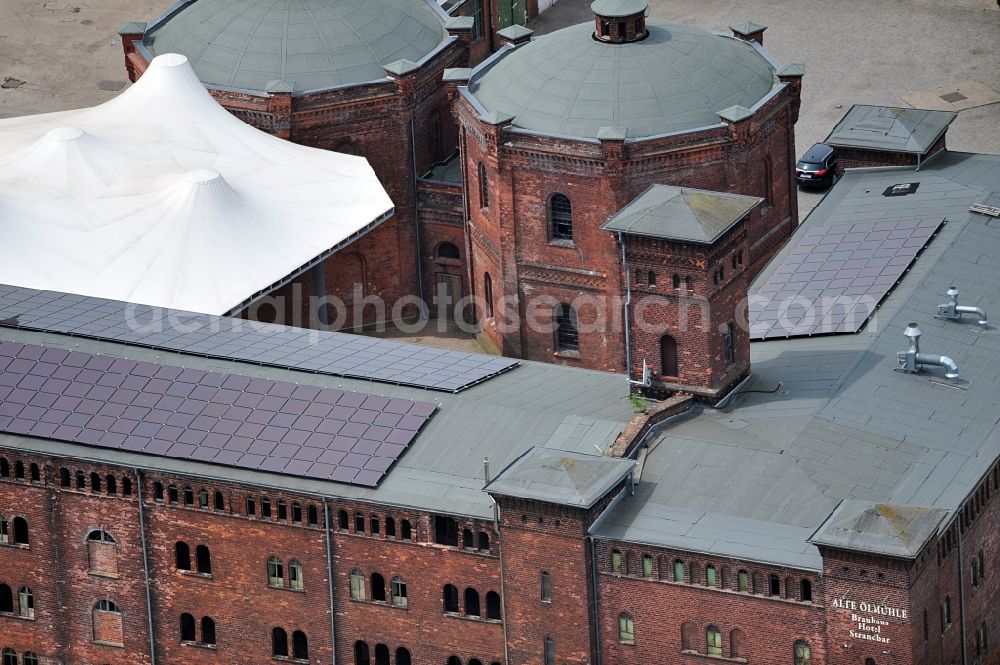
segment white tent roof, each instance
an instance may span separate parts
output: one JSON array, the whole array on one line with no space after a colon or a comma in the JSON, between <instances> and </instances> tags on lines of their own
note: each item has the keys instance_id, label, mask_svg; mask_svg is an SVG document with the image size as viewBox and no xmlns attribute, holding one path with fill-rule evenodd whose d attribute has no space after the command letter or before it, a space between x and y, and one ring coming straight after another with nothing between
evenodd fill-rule
<instances>
[{"instance_id":1,"label":"white tent roof","mask_svg":"<svg viewBox=\"0 0 1000 665\"><path fill-rule=\"evenodd\" d=\"M211 314L223 314L296 275L322 257L358 237L389 216L394 206L366 159L305 147L267 135L236 119L214 101L182 55L166 54L156 57L141 79L118 97L94 108L0 120L0 283L86 295Z\"/></svg>"}]
</instances>

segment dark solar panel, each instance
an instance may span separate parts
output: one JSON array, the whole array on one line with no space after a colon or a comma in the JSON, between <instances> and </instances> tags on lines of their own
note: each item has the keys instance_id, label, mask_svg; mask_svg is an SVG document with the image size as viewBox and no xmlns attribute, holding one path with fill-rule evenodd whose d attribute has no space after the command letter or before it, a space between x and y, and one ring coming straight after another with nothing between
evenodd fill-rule
<instances>
[{"instance_id":1,"label":"dark solar panel","mask_svg":"<svg viewBox=\"0 0 1000 665\"><path fill-rule=\"evenodd\" d=\"M310 330L224 317L171 310L83 296L0 285L0 325L60 333L203 356L451 392L456 392L516 367L516 360L495 356L451 350L351 334Z\"/></svg>"},{"instance_id":2,"label":"dark solar panel","mask_svg":"<svg viewBox=\"0 0 1000 665\"><path fill-rule=\"evenodd\" d=\"M812 228L805 232L766 281L749 300L748 313L751 340L857 332L867 321L940 227L942 220L934 219L834 225Z\"/></svg>"},{"instance_id":3,"label":"dark solar panel","mask_svg":"<svg viewBox=\"0 0 1000 665\"><path fill-rule=\"evenodd\" d=\"M0 342L0 431L98 446L375 487L436 410L434 404L240 376L200 371L28 345L9 341Z\"/></svg>"}]
</instances>

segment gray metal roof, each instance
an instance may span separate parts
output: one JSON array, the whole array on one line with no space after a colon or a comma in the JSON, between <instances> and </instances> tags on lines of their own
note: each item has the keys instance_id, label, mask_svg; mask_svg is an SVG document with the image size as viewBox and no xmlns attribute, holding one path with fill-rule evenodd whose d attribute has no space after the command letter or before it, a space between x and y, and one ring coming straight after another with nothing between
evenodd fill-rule
<instances>
[{"instance_id":1,"label":"gray metal roof","mask_svg":"<svg viewBox=\"0 0 1000 665\"><path fill-rule=\"evenodd\" d=\"M603 224L600 229L628 234L709 244L721 236L761 202L763 198L654 184Z\"/></svg>"},{"instance_id":2,"label":"gray metal roof","mask_svg":"<svg viewBox=\"0 0 1000 665\"><path fill-rule=\"evenodd\" d=\"M932 147L957 117L957 113L918 109L862 105L854 105L834 128L824 142L837 147L854 147L897 152L924 154Z\"/></svg>"},{"instance_id":3,"label":"gray metal roof","mask_svg":"<svg viewBox=\"0 0 1000 665\"><path fill-rule=\"evenodd\" d=\"M596 15L608 17L625 17L644 12L648 9L648 3L643 0L595 0L591 5L591 11Z\"/></svg>"},{"instance_id":4,"label":"gray metal roof","mask_svg":"<svg viewBox=\"0 0 1000 665\"><path fill-rule=\"evenodd\" d=\"M936 534L938 526L947 514L946 510L939 508L905 507L894 506L889 504L855 500L847 500L840 505L827 522L809 541L815 544L850 550L860 550L896 557L915 558L929 538Z\"/></svg>"},{"instance_id":5,"label":"gray metal roof","mask_svg":"<svg viewBox=\"0 0 1000 665\"><path fill-rule=\"evenodd\" d=\"M442 20L426 0L220 0L187 0L180 3L152 25L144 37L144 45L155 55L174 52L186 55L203 83L216 86L262 91L269 82L279 80L288 83L295 92L385 79L383 66L402 59L418 62L437 47L446 37Z\"/></svg>"},{"instance_id":6,"label":"gray metal roof","mask_svg":"<svg viewBox=\"0 0 1000 665\"><path fill-rule=\"evenodd\" d=\"M489 456L493 470L502 469L532 446L556 448L562 451L595 453L595 445L606 451L633 415L622 375L523 361L514 372L477 385L459 394L438 393L415 388L256 365L252 363L207 358L59 334L0 328L0 340L10 340L210 371L223 372L384 396L435 402L441 407L377 489L372 489L176 459L8 434L0 434L0 446L138 466L167 472L191 474L427 510L488 518L493 513L490 499L484 490L483 459Z\"/></svg>"},{"instance_id":7,"label":"gray metal roof","mask_svg":"<svg viewBox=\"0 0 1000 665\"><path fill-rule=\"evenodd\" d=\"M485 489L493 494L537 500L576 507L587 508L593 505L633 469L635 462L625 459L564 451L547 448L532 448L501 472Z\"/></svg>"},{"instance_id":8,"label":"gray metal roof","mask_svg":"<svg viewBox=\"0 0 1000 665\"><path fill-rule=\"evenodd\" d=\"M778 392L739 395L724 411L709 410L672 426L661 435L646 460L637 494L620 501L595 532L600 536L820 570L822 563L817 547L808 541L843 500L892 504L898 508L941 508L951 516L1000 454L1000 389L1000 329L981 331L972 320L965 324L934 319L938 304L948 301L944 291L954 282L961 291L962 302L1000 312L1000 223L967 210L974 201L1000 206L1000 156L942 153L926 162L919 172L903 168L848 172L801 225L798 234L821 225L937 216L948 221L867 325L856 335L756 342L751 345L753 377L748 389ZM954 384L935 371L912 375L895 372L896 353L907 347L902 332L909 321L918 321L924 332L920 350L953 357L964 380ZM894 548L893 536L876 531L854 545L877 552ZM902 182L921 182L918 192L905 196L883 197L885 188ZM777 255L751 286L752 295L790 251L793 241Z\"/></svg>"},{"instance_id":9,"label":"gray metal roof","mask_svg":"<svg viewBox=\"0 0 1000 665\"><path fill-rule=\"evenodd\" d=\"M747 42L712 34L691 26L648 20L649 36L642 41L622 44L601 43L593 38L594 25L590 23L573 26L539 37L488 62L473 74L468 91L488 110L514 115L514 126L560 135L596 138L601 127L626 128L631 138L692 129L719 123L718 112L735 104L751 108L770 92L776 83L774 69L766 59Z\"/></svg>"}]
</instances>

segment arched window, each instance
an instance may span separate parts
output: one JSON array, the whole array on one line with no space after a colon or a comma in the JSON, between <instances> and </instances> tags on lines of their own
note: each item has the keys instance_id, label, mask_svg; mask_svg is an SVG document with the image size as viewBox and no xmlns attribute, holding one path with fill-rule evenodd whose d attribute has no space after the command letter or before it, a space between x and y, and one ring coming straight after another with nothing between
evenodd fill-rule
<instances>
[{"instance_id":1,"label":"arched window","mask_svg":"<svg viewBox=\"0 0 1000 665\"><path fill-rule=\"evenodd\" d=\"M480 660L476 659L473 658L468 661L468 665L482 665L482 663Z\"/></svg>"},{"instance_id":2,"label":"arched window","mask_svg":"<svg viewBox=\"0 0 1000 665\"><path fill-rule=\"evenodd\" d=\"M811 649L809 643L803 640L799 640L794 643L794 665L811 665Z\"/></svg>"},{"instance_id":3,"label":"arched window","mask_svg":"<svg viewBox=\"0 0 1000 665\"><path fill-rule=\"evenodd\" d=\"M740 570L737 574L737 590L741 592L750 592L750 580L748 572L744 570Z\"/></svg>"},{"instance_id":4,"label":"arched window","mask_svg":"<svg viewBox=\"0 0 1000 665\"><path fill-rule=\"evenodd\" d=\"M401 539L406 540L412 540L412 533L411 526L409 521L404 519L401 523L400 534Z\"/></svg>"},{"instance_id":5,"label":"arched window","mask_svg":"<svg viewBox=\"0 0 1000 665\"><path fill-rule=\"evenodd\" d=\"M225 505L224 498L222 492L216 491L214 494L214 509L220 512L224 511Z\"/></svg>"},{"instance_id":6,"label":"arched window","mask_svg":"<svg viewBox=\"0 0 1000 665\"><path fill-rule=\"evenodd\" d=\"M318 526L318 511L315 505L309 505L307 511L308 524L311 526Z\"/></svg>"},{"instance_id":7,"label":"arched window","mask_svg":"<svg viewBox=\"0 0 1000 665\"><path fill-rule=\"evenodd\" d=\"M116 478L112 475L108 474L106 477L105 482L106 493L109 495L115 495L117 492L117 487Z\"/></svg>"},{"instance_id":8,"label":"arched window","mask_svg":"<svg viewBox=\"0 0 1000 665\"><path fill-rule=\"evenodd\" d=\"M387 516L385 520L385 531L386 537L391 539L395 539L396 535L396 531L395 520L391 516Z\"/></svg>"},{"instance_id":9,"label":"arched window","mask_svg":"<svg viewBox=\"0 0 1000 665\"><path fill-rule=\"evenodd\" d=\"M64 468L60 468L60 483L61 487L67 488L71 486L71 475L68 469Z\"/></svg>"},{"instance_id":10,"label":"arched window","mask_svg":"<svg viewBox=\"0 0 1000 665\"><path fill-rule=\"evenodd\" d=\"M722 637L721 633L717 627L711 624L706 630L706 653L709 655L716 655L720 656L723 654L722 643Z\"/></svg>"},{"instance_id":11,"label":"arched window","mask_svg":"<svg viewBox=\"0 0 1000 665\"><path fill-rule=\"evenodd\" d=\"M709 564L706 568L706 584L709 586L718 586L718 578L717 574L716 569L713 565Z\"/></svg>"},{"instance_id":12,"label":"arched window","mask_svg":"<svg viewBox=\"0 0 1000 665\"><path fill-rule=\"evenodd\" d=\"M12 649L8 647L3 649L2 656L2 661L3 665L18 665L18 660L17 653Z\"/></svg>"},{"instance_id":13,"label":"arched window","mask_svg":"<svg viewBox=\"0 0 1000 665\"><path fill-rule=\"evenodd\" d=\"M462 541L464 549L474 549L475 545L474 537L473 533L471 529L465 528L467 529L463 529L463 539Z\"/></svg>"},{"instance_id":14,"label":"arched window","mask_svg":"<svg viewBox=\"0 0 1000 665\"><path fill-rule=\"evenodd\" d=\"M483 210L489 207L489 189L485 166L481 161L478 165L478 176L479 192L480 206Z\"/></svg>"},{"instance_id":15,"label":"arched window","mask_svg":"<svg viewBox=\"0 0 1000 665\"><path fill-rule=\"evenodd\" d=\"M685 566L684 562L678 559L674 561L673 567L674 573L674 582L686 582L686 575Z\"/></svg>"},{"instance_id":16,"label":"arched window","mask_svg":"<svg viewBox=\"0 0 1000 665\"><path fill-rule=\"evenodd\" d=\"M671 335L663 335L660 340L660 352L661 356L660 361L661 375L668 377L675 377L679 375L677 345L676 341Z\"/></svg>"},{"instance_id":17,"label":"arched window","mask_svg":"<svg viewBox=\"0 0 1000 665\"><path fill-rule=\"evenodd\" d=\"M499 620L502 618L502 613L501 602L499 594L494 591L489 591L486 596L486 611L488 619Z\"/></svg>"},{"instance_id":18,"label":"arched window","mask_svg":"<svg viewBox=\"0 0 1000 665\"><path fill-rule=\"evenodd\" d=\"M573 308L568 304L562 303L557 306L555 311L556 333L556 347L558 351L579 351L579 340L577 316Z\"/></svg>"},{"instance_id":19,"label":"arched window","mask_svg":"<svg viewBox=\"0 0 1000 665\"><path fill-rule=\"evenodd\" d=\"M739 629L733 629L730 634L730 657L735 658L745 658L747 655L745 634Z\"/></svg>"},{"instance_id":20,"label":"arched window","mask_svg":"<svg viewBox=\"0 0 1000 665\"><path fill-rule=\"evenodd\" d=\"M91 492L96 493L101 491L101 479L99 474L95 472L91 472L90 477L90 488Z\"/></svg>"},{"instance_id":21,"label":"arched window","mask_svg":"<svg viewBox=\"0 0 1000 665\"><path fill-rule=\"evenodd\" d=\"M656 286L657 282L657 276L655 272L649 271L647 274L647 282L649 286Z\"/></svg>"},{"instance_id":22,"label":"arched window","mask_svg":"<svg viewBox=\"0 0 1000 665\"><path fill-rule=\"evenodd\" d=\"M490 542L489 535L485 532L479 532L478 537L478 548L480 552L488 553L490 550Z\"/></svg>"},{"instance_id":23,"label":"arched window","mask_svg":"<svg viewBox=\"0 0 1000 665\"><path fill-rule=\"evenodd\" d=\"M672 287L676 290L681 288L681 279L680 275L675 273L672 278Z\"/></svg>"},{"instance_id":24,"label":"arched window","mask_svg":"<svg viewBox=\"0 0 1000 665\"><path fill-rule=\"evenodd\" d=\"M211 618L206 616L201 618L201 626L202 636L201 643L205 645L216 645L216 628L215 621Z\"/></svg>"},{"instance_id":25,"label":"arched window","mask_svg":"<svg viewBox=\"0 0 1000 665\"><path fill-rule=\"evenodd\" d=\"M395 665L412 665L412 661L410 651L404 647L398 647L396 651L395 658Z\"/></svg>"},{"instance_id":26,"label":"arched window","mask_svg":"<svg viewBox=\"0 0 1000 665\"><path fill-rule=\"evenodd\" d=\"M646 578L652 578L654 573L653 557L645 553L642 558L642 576Z\"/></svg>"},{"instance_id":27,"label":"arched window","mask_svg":"<svg viewBox=\"0 0 1000 665\"><path fill-rule=\"evenodd\" d=\"M302 509L300 503L293 502L292 507L292 523L297 524L302 524Z\"/></svg>"},{"instance_id":28,"label":"arched window","mask_svg":"<svg viewBox=\"0 0 1000 665\"><path fill-rule=\"evenodd\" d=\"M304 632L300 630L293 631L292 657L297 659L308 660L308 643L307 638Z\"/></svg>"},{"instance_id":29,"label":"arched window","mask_svg":"<svg viewBox=\"0 0 1000 665\"><path fill-rule=\"evenodd\" d=\"M383 576L378 573L372 573L371 578L371 600L379 602L385 602L386 598L385 581Z\"/></svg>"},{"instance_id":30,"label":"arched window","mask_svg":"<svg viewBox=\"0 0 1000 665\"><path fill-rule=\"evenodd\" d=\"M191 570L191 560L189 547L185 542L179 541L175 545L175 567L179 570Z\"/></svg>"},{"instance_id":31,"label":"arched window","mask_svg":"<svg viewBox=\"0 0 1000 665\"><path fill-rule=\"evenodd\" d=\"M189 486L184 487L184 506L194 506L194 494L193 489Z\"/></svg>"},{"instance_id":32,"label":"arched window","mask_svg":"<svg viewBox=\"0 0 1000 665\"><path fill-rule=\"evenodd\" d=\"M30 588L24 586L19 589L18 597L19 599L19 613L21 617L28 618L34 618L35 613L34 608L34 599L33 594Z\"/></svg>"},{"instance_id":33,"label":"arched window","mask_svg":"<svg viewBox=\"0 0 1000 665\"><path fill-rule=\"evenodd\" d=\"M171 483L168 487L168 502L173 505L178 504L178 491L176 486Z\"/></svg>"},{"instance_id":34,"label":"arched window","mask_svg":"<svg viewBox=\"0 0 1000 665\"><path fill-rule=\"evenodd\" d=\"M443 598L444 612L449 613L459 613L459 607L458 592L456 587L450 584L446 584L443 589Z\"/></svg>"},{"instance_id":35,"label":"arched window","mask_svg":"<svg viewBox=\"0 0 1000 665\"><path fill-rule=\"evenodd\" d=\"M96 529L89 532L87 538L88 541L96 541L110 543L115 543L114 538L106 531L100 529Z\"/></svg>"},{"instance_id":36,"label":"arched window","mask_svg":"<svg viewBox=\"0 0 1000 665\"><path fill-rule=\"evenodd\" d=\"M611 564L612 572L616 574L624 574L623 558L621 552L617 550L613 550L611 553Z\"/></svg>"},{"instance_id":37,"label":"arched window","mask_svg":"<svg viewBox=\"0 0 1000 665\"><path fill-rule=\"evenodd\" d=\"M209 507L209 496L207 490L201 489L198 495L199 508L206 511Z\"/></svg>"},{"instance_id":38,"label":"arched window","mask_svg":"<svg viewBox=\"0 0 1000 665\"><path fill-rule=\"evenodd\" d=\"M454 655L449 657L447 661L447 665L462 665L462 663L461 659Z\"/></svg>"},{"instance_id":39,"label":"arched window","mask_svg":"<svg viewBox=\"0 0 1000 665\"><path fill-rule=\"evenodd\" d=\"M550 196L549 203L549 213L550 235L551 239L556 240L573 240L572 207L569 198L562 194L557 193Z\"/></svg>"},{"instance_id":40,"label":"arched window","mask_svg":"<svg viewBox=\"0 0 1000 665\"><path fill-rule=\"evenodd\" d=\"M28 525L26 519L22 517L14 517L12 521L13 531L13 540L14 544L27 545L29 544L29 536Z\"/></svg>"},{"instance_id":41,"label":"arched window","mask_svg":"<svg viewBox=\"0 0 1000 665\"><path fill-rule=\"evenodd\" d=\"M347 531L349 527L349 517L347 512L341 509L338 513L338 529L342 531Z\"/></svg>"},{"instance_id":42,"label":"arched window","mask_svg":"<svg viewBox=\"0 0 1000 665\"><path fill-rule=\"evenodd\" d=\"M22 661L23 665L39 665L39 661L37 655L33 652L28 651L24 653L22 657Z\"/></svg>"},{"instance_id":43,"label":"arched window","mask_svg":"<svg viewBox=\"0 0 1000 665\"><path fill-rule=\"evenodd\" d=\"M459 248L454 244L450 242L443 242L438 245L437 252L437 258L442 259L446 259L459 260L461 257Z\"/></svg>"},{"instance_id":44,"label":"arched window","mask_svg":"<svg viewBox=\"0 0 1000 665\"><path fill-rule=\"evenodd\" d=\"M131 481L129 477L122 477L122 496L126 497L130 497L132 494L132 485Z\"/></svg>"},{"instance_id":45,"label":"arched window","mask_svg":"<svg viewBox=\"0 0 1000 665\"><path fill-rule=\"evenodd\" d=\"M354 649L354 659L355 665L370 665L369 647L366 642L359 640L355 642Z\"/></svg>"},{"instance_id":46,"label":"arched window","mask_svg":"<svg viewBox=\"0 0 1000 665\"><path fill-rule=\"evenodd\" d=\"M256 516L256 502L254 497L247 497L246 502L246 516Z\"/></svg>"},{"instance_id":47,"label":"arched window","mask_svg":"<svg viewBox=\"0 0 1000 665\"><path fill-rule=\"evenodd\" d=\"M181 641L192 642L196 641L196 636L195 619L190 613L183 613L180 617L180 625Z\"/></svg>"},{"instance_id":48,"label":"arched window","mask_svg":"<svg viewBox=\"0 0 1000 665\"><path fill-rule=\"evenodd\" d=\"M866 658L865 661L865 665L876 665L876 661L872 658Z\"/></svg>"},{"instance_id":49,"label":"arched window","mask_svg":"<svg viewBox=\"0 0 1000 665\"><path fill-rule=\"evenodd\" d=\"M111 600L100 600L94 605L94 609L100 612L120 612L117 605Z\"/></svg>"},{"instance_id":50,"label":"arched window","mask_svg":"<svg viewBox=\"0 0 1000 665\"><path fill-rule=\"evenodd\" d=\"M633 617L627 613L624 612L619 615L619 642L623 644L635 644L635 630Z\"/></svg>"},{"instance_id":51,"label":"arched window","mask_svg":"<svg viewBox=\"0 0 1000 665\"><path fill-rule=\"evenodd\" d=\"M284 587L284 578L283 565L281 560L275 556L271 556L268 560L267 564L268 586L276 588ZM352 574L352 585L353 583L353 572Z\"/></svg>"},{"instance_id":52,"label":"arched window","mask_svg":"<svg viewBox=\"0 0 1000 665\"><path fill-rule=\"evenodd\" d=\"M350 574L350 598L357 600L366 600L365 579L364 575L359 569L353 569Z\"/></svg>"},{"instance_id":53,"label":"arched window","mask_svg":"<svg viewBox=\"0 0 1000 665\"><path fill-rule=\"evenodd\" d=\"M490 274L487 271L484 275L484 288L485 312L487 318L494 318L493 280Z\"/></svg>"},{"instance_id":54,"label":"arched window","mask_svg":"<svg viewBox=\"0 0 1000 665\"><path fill-rule=\"evenodd\" d=\"M76 485L76 490L82 490L86 489L86 477L83 471L77 470L75 475Z\"/></svg>"},{"instance_id":55,"label":"arched window","mask_svg":"<svg viewBox=\"0 0 1000 665\"><path fill-rule=\"evenodd\" d=\"M375 665L389 665L389 648L384 644L378 643L375 648Z\"/></svg>"},{"instance_id":56,"label":"arched window","mask_svg":"<svg viewBox=\"0 0 1000 665\"><path fill-rule=\"evenodd\" d=\"M365 530L365 519L363 513L356 513L355 518L355 533L363 534Z\"/></svg>"},{"instance_id":57,"label":"arched window","mask_svg":"<svg viewBox=\"0 0 1000 665\"><path fill-rule=\"evenodd\" d=\"M271 518L272 514L271 509L271 503L269 497L262 497L261 502L260 510L260 514L262 518Z\"/></svg>"},{"instance_id":58,"label":"arched window","mask_svg":"<svg viewBox=\"0 0 1000 665\"><path fill-rule=\"evenodd\" d=\"M35 483L40 482L40 467L35 463L31 463L30 468L30 482ZM27 658L27 652L24 657Z\"/></svg>"},{"instance_id":59,"label":"arched window","mask_svg":"<svg viewBox=\"0 0 1000 665\"><path fill-rule=\"evenodd\" d=\"M812 585L810 579L802 579L800 583L800 594L802 602L812 602Z\"/></svg>"},{"instance_id":60,"label":"arched window","mask_svg":"<svg viewBox=\"0 0 1000 665\"><path fill-rule=\"evenodd\" d=\"M212 573L210 552L208 547L204 545L198 545L196 548L196 559L197 569L199 573L208 575Z\"/></svg>"},{"instance_id":61,"label":"arched window","mask_svg":"<svg viewBox=\"0 0 1000 665\"><path fill-rule=\"evenodd\" d=\"M390 595L392 605L398 607L408 607L408 599L406 582L401 576L394 576L391 581L391 590Z\"/></svg>"},{"instance_id":62,"label":"arched window","mask_svg":"<svg viewBox=\"0 0 1000 665\"><path fill-rule=\"evenodd\" d=\"M276 504L277 510L277 519L281 521L287 521L287 509L286 504L284 500L278 500Z\"/></svg>"},{"instance_id":63,"label":"arched window","mask_svg":"<svg viewBox=\"0 0 1000 665\"><path fill-rule=\"evenodd\" d=\"M154 501L159 502L163 502L164 498L164 494L163 485L159 482L153 482L153 497Z\"/></svg>"},{"instance_id":64,"label":"arched window","mask_svg":"<svg viewBox=\"0 0 1000 665\"><path fill-rule=\"evenodd\" d=\"M10 586L0 583L0 613L8 613L12 614L14 611L14 603L12 590Z\"/></svg>"},{"instance_id":65,"label":"arched window","mask_svg":"<svg viewBox=\"0 0 1000 665\"><path fill-rule=\"evenodd\" d=\"M380 532L380 524L378 516L372 515L370 519L370 535L378 535Z\"/></svg>"},{"instance_id":66,"label":"arched window","mask_svg":"<svg viewBox=\"0 0 1000 665\"><path fill-rule=\"evenodd\" d=\"M480 600L478 592L471 587L466 589L464 593L465 609L466 616L480 616Z\"/></svg>"},{"instance_id":67,"label":"arched window","mask_svg":"<svg viewBox=\"0 0 1000 665\"><path fill-rule=\"evenodd\" d=\"M288 563L289 581L289 587L294 590L304 590L304 584L303 569L300 562L293 559Z\"/></svg>"},{"instance_id":68,"label":"arched window","mask_svg":"<svg viewBox=\"0 0 1000 665\"><path fill-rule=\"evenodd\" d=\"M542 602L552 602L552 586L551 577L549 573L543 570L540 575L540 583L541 591L540 596Z\"/></svg>"},{"instance_id":69,"label":"arched window","mask_svg":"<svg viewBox=\"0 0 1000 665\"><path fill-rule=\"evenodd\" d=\"M272 629L272 656L288 656L288 637L286 631L282 628L276 627Z\"/></svg>"},{"instance_id":70,"label":"arched window","mask_svg":"<svg viewBox=\"0 0 1000 665\"><path fill-rule=\"evenodd\" d=\"M770 574L768 578L768 591L769 595L774 596L780 596L780 578L775 574Z\"/></svg>"}]
</instances>

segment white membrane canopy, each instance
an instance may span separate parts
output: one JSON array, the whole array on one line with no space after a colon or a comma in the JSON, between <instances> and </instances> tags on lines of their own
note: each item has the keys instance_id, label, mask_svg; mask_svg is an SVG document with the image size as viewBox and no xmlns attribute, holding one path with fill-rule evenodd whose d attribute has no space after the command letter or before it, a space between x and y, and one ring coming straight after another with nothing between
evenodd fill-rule
<instances>
[{"instance_id":1,"label":"white membrane canopy","mask_svg":"<svg viewBox=\"0 0 1000 665\"><path fill-rule=\"evenodd\" d=\"M0 120L0 283L212 314L225 314L253 297L301 273L317 260L368 231L391 214L394 206L366 159L305 147L269 135L236 119L210 96L183 55L165 54L155 58L141 79L115 99L93 108Z\"/></svg>"}]
</instances>

